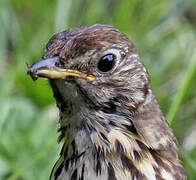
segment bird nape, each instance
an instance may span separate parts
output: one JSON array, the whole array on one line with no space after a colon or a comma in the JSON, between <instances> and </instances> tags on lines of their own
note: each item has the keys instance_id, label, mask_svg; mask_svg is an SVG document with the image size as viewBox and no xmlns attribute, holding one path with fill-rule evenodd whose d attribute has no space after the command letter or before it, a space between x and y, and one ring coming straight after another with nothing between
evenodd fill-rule
<instances>
[{"instance_id":1,"label":"bird nape","mask_svg":"<svg viewBox=\"0 0 196 180\"><path fill-rule=\"evenodd\" d=\"M59 141L63 141L63 145L59 158L52 171L50 180L59 180L137 180L186 180L186 174L178 154L175 137L172 131L164 117L152 90L148 74L141 60L135 47L131 41L117 29L108 25L95 24L95 25L72 29L56 34L51 38L46 46L46 52L43 60L36 63L29 68L28 72L35 81L38 77L48 78L54 94L59 111L60 134Z\"/></svg>"}]
</instances>

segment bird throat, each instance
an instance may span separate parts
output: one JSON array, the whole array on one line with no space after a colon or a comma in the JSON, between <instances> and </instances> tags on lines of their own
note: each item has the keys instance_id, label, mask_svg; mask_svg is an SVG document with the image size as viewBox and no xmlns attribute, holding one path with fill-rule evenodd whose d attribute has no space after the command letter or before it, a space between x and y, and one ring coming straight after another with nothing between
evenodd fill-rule
<instances>
[{"instance_id":1,"label":"bird throat","mask_svg":"<svg viewBox=\"0 0 196 180\"><path fill-rule=\"evenodd\" d=\"M67 173L67 177L73 176L73 172L76 168L81 177L84 170L84 168L89 170L85 172L95 172L95 176L100 179L104 179L104 177L108 177L108 172L112 171L111 166L112 158L116 158L118 152L119 154L127 148L134 149L130 145L136 146L137 146L135 142L136 132L131 121L123 112L117 114L115 105L111 103L104 107L98 107L91 104L91 102L85 102L87 98L83 92L76 91L78 88L76 84L72 81L68 82L63 80L49 80L56 99L59 110L60 117L59 121L60 123L59 134L60 132L59 141L63 141L63 147L60 153L60 157L54 168L52 175L57 177ZM111 159L111 162L106 162L107 157ZM120 156L116 160L120 162ZM131 144L126 147L126 143ZM133 143L128 142L133 140Z\"/></svg>"}]
</instances>

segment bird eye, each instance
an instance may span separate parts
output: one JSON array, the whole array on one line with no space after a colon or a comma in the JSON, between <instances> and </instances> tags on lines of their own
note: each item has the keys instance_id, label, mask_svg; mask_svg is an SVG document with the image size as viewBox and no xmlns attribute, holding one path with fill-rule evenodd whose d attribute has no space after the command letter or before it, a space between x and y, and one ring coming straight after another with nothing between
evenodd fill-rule
<instances>
[{"instance_id":1,"label":"bird eye","mask_svg":"<svg viewBox=\"0 0 196 180\"><path fill-rule=\"evenodd\" d=\"M114 54L108 54L104 56L99 60L98 65L98 69L103 72L106 72L111 70L115 64L115 60L116 58Z\"/></svg>"}]
</instances>

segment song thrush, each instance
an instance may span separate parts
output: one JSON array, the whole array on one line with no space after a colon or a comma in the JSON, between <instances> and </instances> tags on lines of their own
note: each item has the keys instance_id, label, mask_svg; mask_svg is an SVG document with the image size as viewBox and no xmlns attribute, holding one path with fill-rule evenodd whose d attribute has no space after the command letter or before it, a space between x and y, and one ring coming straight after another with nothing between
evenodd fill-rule
<instances>
[{"instance_id":1,"label":"song thrush","mask_svg":"<svg viewBox=\"0 0 196 180\"><path fill-rule=\"evenodd\" d=\"M178 155L178 151L175 143L176 139L172 131L164 117L157 101L153 93L147 71L142 63L135 47L131 41L117 29L111 26L98 24L69 30L57 34L52 37L46 47L46 51L44 59L31 66L28 71L32 78L35 80L40 77L48 78L54 93L59 110L60 120L60 139L64 144L59 159L54 167L50 178L53 180L132 180L182 180L186 179L186 174Z\"/></svg>"}]
</instances>

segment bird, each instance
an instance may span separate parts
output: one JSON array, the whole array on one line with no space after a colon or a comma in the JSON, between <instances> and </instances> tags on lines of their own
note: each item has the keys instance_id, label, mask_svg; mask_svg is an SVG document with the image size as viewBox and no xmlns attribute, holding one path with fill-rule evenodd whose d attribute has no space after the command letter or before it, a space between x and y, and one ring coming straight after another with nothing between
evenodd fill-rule
<instances>
[{"instance_id":1,"label":"bird","mask_svg":"<svg viewBox=\"0 0 196 180\"><path fill-rule=\"evenodd\" d=\"M95 24L77 28L69 29L53 35L47 44L45 50L44 58L28 68L28 73L34 81L40 78L47 78L52 89L57 106L59 110L59 141L63 142L62 148L59 155L59 158L53 168L50 177L51 180L184 180L188 178L178 151L176 138L173 132L164 116L152 89L149 75L143 63L135 46L126 36L113 26L101 24Z\"/></svg>"}]
</instances>

